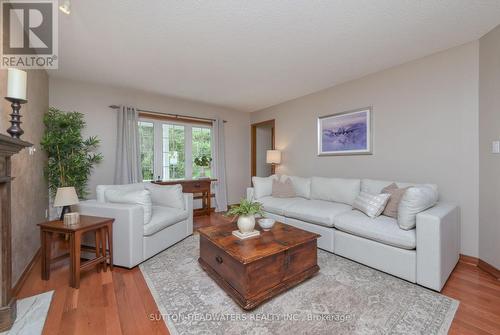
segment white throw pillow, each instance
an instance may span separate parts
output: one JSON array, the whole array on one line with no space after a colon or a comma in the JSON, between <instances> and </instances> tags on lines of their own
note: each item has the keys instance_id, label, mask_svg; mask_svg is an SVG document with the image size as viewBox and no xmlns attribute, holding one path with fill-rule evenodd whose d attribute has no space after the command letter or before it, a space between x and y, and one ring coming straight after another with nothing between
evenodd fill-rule
<instances>
[{"instance_id":1,"label":"white throw pillow","mask_svg":"<svg viewBox=\"0 0 500 335\"><path fill-rule=\"evenodd\" d=\"M352 206L354 200L358 195L360 191L360 179L328 178L312 177L311 182L311 198L314 199L321 200L344 203Z\"/></svg>"},{"instance_id":2,"label":"white throw pillow","mask_svg":"<svg viewBox=\"0 0 500 335\"><path fill-rule=\"evenodd\" d=\"M420 185L408 188L401 200L398 209L398 224L401 229L410 230L416 227L416 215L421 212L433 206L438 202L438 196L437 187L433 185Z\"/></svg>"},{"instance_id":3,"label":"white throw pillow","mask_svg":"<svg viewBox=\"0 0 500 335\"><path fill-rule=\"evenodd\" d=\"M277 179L279 178L275 175L271 175L273 176L265 177L255 177L257 176L252 177L252 181L254 189L254 199L256 200L266 196L271 196L272 194L272 181Z\"/></svg>"},{"instance_id":4,"label":"white throw pillow","mask_svg":"<svg viewBox=\"0 0 500 335\"><path fill-rule=\"evenodd\" d=\"M172 185L159 185L151 183L145 183L145 188L151 192L151 197L153 205L162 206L176 208L184 210L185 208L184 199L182 190L182 186L180 184Z\"/></svg>"},{"instance_id":5,"label":"white throw pillow","mask_svg":"<svg viewBox=\"0 0 500 335\"><path fill-rule=\"evenodd\" d=\"M283 175L282 174L281 179L283 181L289 178L291 181L293 185L296 196L308 199L310 199L311 195L311 180L310 178L306 178L294 176L289 176Z\"/></svg>"},{"instance_id":6,"label":"white throw pillow","mask_svg":"<svg viewBox=\"0 0 500 335\"><path fill-rule=\"evenodd\" d=\"M152 215L152 205L151 194L149 190L127 191L118 190L114 190L110 189L105 191L105 196L108 202L113 203L135 204L139 205L143 208L144 216L144 224L148 224L151 219Z\"/></svg>"},{"instance_id":7,"label":"white throw pillow","mask_svg":"<svg viewBox=\"0 0 500 335\"><path fill-rule=\"evenodd\" d=\"M383 211L390 197L390 194L379 194L375 195L365 192L361 191L357 198L354 200L353 207L355 209L357 209L364 213L371 218L374 218L380 215Z\"/></svg>"}]
</instances>

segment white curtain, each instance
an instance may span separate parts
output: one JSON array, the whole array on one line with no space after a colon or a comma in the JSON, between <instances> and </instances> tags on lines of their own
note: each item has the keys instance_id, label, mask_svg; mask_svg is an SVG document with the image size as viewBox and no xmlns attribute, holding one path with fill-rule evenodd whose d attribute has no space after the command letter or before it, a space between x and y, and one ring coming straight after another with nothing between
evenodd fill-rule
<instances>
[{"instance_id":1,"label":"white curtain","mask_svg":"<svg viewBox=\"0 0 500 335\"><path fill-rule=\"evenodd\" d=\"M227 211L227 194L226 173L225 146L224 123L220 118L216 118L212 123L213 126L212 131L212 166L213 178L218 179L214 184L214 189L216 204L216 212Z\"/></svg>"},{"instance_id":2,"label":"white curtain","mask_svg":"<svg viewBox=\"0 0 500 335\"><path fill-rule=\"evenodd\" d=\"M116 163L114 181L115 184L128 184L142 182L142 172L140 158L140 152L138 128L138 113L135 107L120 106L117 117L118 121L117 136L117 140Z\"/></svg>"}]
</instances>

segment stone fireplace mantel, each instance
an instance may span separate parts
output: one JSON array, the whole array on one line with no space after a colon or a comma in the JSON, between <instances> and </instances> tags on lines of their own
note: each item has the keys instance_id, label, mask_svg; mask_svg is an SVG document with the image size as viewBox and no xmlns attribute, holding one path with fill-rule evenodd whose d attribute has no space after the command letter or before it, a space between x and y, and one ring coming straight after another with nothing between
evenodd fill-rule
<instances>
[{"instance_id":1,"label":"stone fireplace mantel","mask_svg":"<svg viewBox=\"0 0 500 335\"><path fill-rule=\"evenodd\" d=\"M11 221L11 182L13 178L11 175L11 157L20 151L24 148L32 146L32 144L18 139L14 139L6 135L0 134L0 246L1 244L0 253L1 266L0 275L0 332L6 330L10 329L16 318L16 299L12 295L12 280Z\"/></svg>"}]
</instances>

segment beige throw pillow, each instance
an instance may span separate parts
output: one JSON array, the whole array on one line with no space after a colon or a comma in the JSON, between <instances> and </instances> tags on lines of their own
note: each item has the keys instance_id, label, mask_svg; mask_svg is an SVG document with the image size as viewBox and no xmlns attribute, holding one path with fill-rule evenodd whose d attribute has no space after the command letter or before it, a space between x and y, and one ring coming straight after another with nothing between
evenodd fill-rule
<instances>
[{"instance_id":1,"label":"beige throw pillow","mask_svg":"<svg viewBox=\"0 0 500 335\"><path fill-rule=\"evenodd\" d=\"M357 209L369 216L370 218L374 218L380 215L384 209L388 200L391 196L388 194L381 194L375 195L365 192L361 191L357 197L354 201L353 206L354 209Z\"/></svg>"},{"instance_id":2,"label":"beige throw pillow","mask_svg":"<svg viewBox=\"0 0 500 335\"><path fill-rule=\"evenodd\" d=\"M382 189L381 194L390 194L390 197L384 210L382 214L386 216L391 217L397 219L398 217L398 211L399 205L403 196L409 187L402 188L398 188L397 183L393 183Z\"/></svg>"},{"instance_id":3,"label":"beige throw pillow","mask_svg":"<svg viewBox=\"0 0 500 335\"><path fill-rule=\"evenodd\" d=\"M283 181L277 180L273 180L272 183L272 196L275 197L282 198L286 198L295 197L296 195L293 184L290 178L288 178Z\"/></svg>"}]
</instances>

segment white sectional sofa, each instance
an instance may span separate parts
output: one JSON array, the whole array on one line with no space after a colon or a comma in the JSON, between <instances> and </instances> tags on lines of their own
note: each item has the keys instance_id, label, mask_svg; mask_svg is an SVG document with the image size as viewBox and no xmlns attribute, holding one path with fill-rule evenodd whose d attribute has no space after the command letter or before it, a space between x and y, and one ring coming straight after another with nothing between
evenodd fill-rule
<instances>
[{"instance_id":1,"label":"white sectional sofa","mask_svg":"<svg viewBox=\"0 0 500 335\"><path fill-rule=\"evenodd\" d=\"M97 185L97 199L79 202L78 210L82 215L87 215L116 218L113 225L113 240L114 264L120 266L131 268L180 241L193 233L193 195L189 193L182 193L180 185L176 191L172 186L159 186L148 183L138 183L125 185ZM125 192L133 192L147 189L151 191L152 205L152 215L150 221L145 224L144 208L137 204L111 203L106 197L106 190L117 190ZM93 245L93 240L85 242ZM169 190L174 192L164 193Z\"/></svg>"},{"instance_id":2,"label":"white sectional sofa","mask_svg":"<svg viewBox=\"0 0 500 335\"><path fill-rule=\"evenodd\" d=\"M277 220L321 235L318 241L318 247L328 251L437 291L441 290L459 259L460 224L459 209L456 205L439 202L430 208L421 212L416 215L416 229L404 230L400 228L396 219L382 215L373 219L361 212L352 208L352 204L360 191L376 194L393 182L366 179L316 178L290 177L297 196L290 198L271 197L272 183L259 183L258 188L247 188L247 198L262 203L266 216ZM411 184L395 182L400 187L415 186Z\"/></svg>"}]
</instances>

